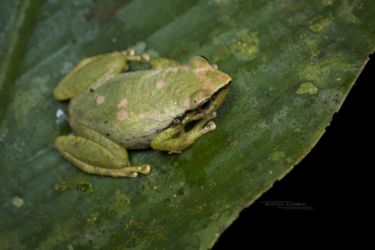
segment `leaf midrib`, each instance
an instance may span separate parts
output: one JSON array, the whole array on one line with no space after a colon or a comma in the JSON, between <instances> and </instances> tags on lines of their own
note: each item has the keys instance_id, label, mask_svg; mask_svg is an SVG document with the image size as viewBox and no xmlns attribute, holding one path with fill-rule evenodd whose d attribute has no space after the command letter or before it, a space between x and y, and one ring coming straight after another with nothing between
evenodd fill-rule
<instances>
[{"instance_id":1,"label":"leaf midrib","mask_svg":"<svg viewBox=\"0 0 375 250\"><path fill-rule=\"evenodd\" d=\"M2 67L0 70L0 124L2 124L5 113L14 94L14 83L17 77L22 59L25 53L29 35L35 25L35 19L39 9L45 0L24 0L19 3L17 10L16 17L11 25L8 41L5 55L0 64Z\"/></svg>"}]
</instances>

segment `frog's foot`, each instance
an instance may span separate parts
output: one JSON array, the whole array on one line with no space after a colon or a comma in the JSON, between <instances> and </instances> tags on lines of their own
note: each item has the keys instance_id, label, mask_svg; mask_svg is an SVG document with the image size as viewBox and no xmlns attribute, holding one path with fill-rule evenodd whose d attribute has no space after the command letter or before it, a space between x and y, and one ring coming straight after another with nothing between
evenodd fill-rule
<instances>
[{"instance_id":1,"label":"frog's foot","mask_svg":"<svg viewBox=\"0 0 375 250\"><path fill-rule=\"evenodd\" d=\"M207 133L216 129L216 124L212 121L210 120L216 117L216 112L213 113L212 113L205 118L198 121L197 123L192 129L184 133L188 134L190 133L189 137L190 136L194 137L197 136L197 138Z\"/></svg>"},{"instance_id":2,"label":"frog's foot","mask_svg":"<svg viewBox=\"0 0 375 250\"><path fill-rule=\"evenodd\" d=\"M172 149L172 148L168 150L168 154L179 154L183 152L182 150L183 150L195 142L198 138L207 133L215 129L216 127L215 123L212 121L206 122L208 121L204 121L204 122L197 124L194 128L187 132L183 132L183 136L179 139L177 140L182 140L180 146L181 147L176 147L180 150Z\"/></svg>"},{"instance_id":3,"label":"frog's foot","mask_svg":"<svg viewBox=\"0 0 375 250\"><path fill-rule=\"evenodd\" d=\"M151 143L151 147L156 150L168 151L170 153L179 153L181 152L195 142L198 138L207 133L215 129L216 127L215 123L210 120L216 117L216 112L212 112L201 119L201 114L195 114L189 115L179 124L173 127L167 129L156 135L153 139ZM196 121L193 127L189 130L185 132L184 126L192 121Z\"/></svg>"},{"instance_id":4,"label":"frog's foot","mask_svg":"<svg viewBox=\"0 0 375 250\"><path fill-rule=\"evenodd\" d=\"M139 173L144 174L148 174L150 171L150 165L134 166L128 166L128 158L126 150L115 144L113 150L108 150L105 146L93 141L78 136L70 135L68 136L58 136L55 141L55 146L63 156L81 170L87 173L105 176L120 177L136 177Z\"/></svg>"},{"instance_id":5,"label":"frog's foot","mask_svg":"<svg viewBox=\"0 0 375 250\"><path fill-rule=\"evenodd\" d=\"M143 53L138 55L136 54L134 48L130 48L122 52L128 61L139 62L149 64L150 67L154 69L158 69L170 67L176 67L181 66L181 63L175 60L167 58L159 57L157 57L151 58L149 54L147 53Z\"/></svg>"},{"instance_id":6,"label":"frog's foot","mask_svg":"<svg viewBox=\"0 0 375 250\"><path fill-rule=\"evenodd\" d=\"M126 58L127 61L139 62L148 63L150 61L150 57L148 53L143 53L138 55L136 54L134 49L132 48L130 48L122 52Z\"/></svg>"},{"instance_id":7,"label":"frog's foot","mask_svg":"<svg viewBox=\"0 0 375 250\"><path fill-rule=\"evenodd\" d=\"M213 121L210 121L201 129L201 133L204 134L214 130L215 128L216 130L216 125Z\"/></svg>"}]
</instances>

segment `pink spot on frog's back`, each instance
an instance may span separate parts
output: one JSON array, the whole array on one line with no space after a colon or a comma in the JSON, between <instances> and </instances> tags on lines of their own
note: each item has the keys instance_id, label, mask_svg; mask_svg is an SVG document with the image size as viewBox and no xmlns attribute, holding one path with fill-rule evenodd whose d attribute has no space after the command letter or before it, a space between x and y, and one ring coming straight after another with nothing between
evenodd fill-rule
<instances>
[{"instance_id":1,"label":"pink spot on frog's back","mask_svg":"<svg viewBox=\"0 0 375 250\"><path fill-rule=\"evenodd\" d=\"M120 112L119 110L117 114L117 118L119 121L123 121L129 118L129 114L128 112L124 110L120 110Z\"/></svg>"},{"instance_id":2,"label":"pink spot on frog's back","mask_svg":"<svg viewBox=\"0 0 375 250\"><path fill-rule=\"evenodd\" d=\"M128 107L128 100L125 98L123 99L118 103L117 108L120 109L124 109Z\"/></svg>"},{"instance_id":3,"label":"pink spot on frog's back","mask_svg":"<svg viewBox=\"0 0 375 250\"><path fill-rule=\"evenodd\" d=\"M162 89L165 84L165 80L161 79L162 80L158 80L156 84L157 89L159 89L160 91L161 87Z\"/></svg>"},{"instance_id":4,"label":"pink spot on frog's back","mask_svg":"<svg viewBox=\"0 0 375 250\"><path fill-rule=\"evenodd\" d=\"M103 96L98 96L96 99L96 103L99 105L103 104L105 101L105 97Z\"/></svg>"}]
</instances>

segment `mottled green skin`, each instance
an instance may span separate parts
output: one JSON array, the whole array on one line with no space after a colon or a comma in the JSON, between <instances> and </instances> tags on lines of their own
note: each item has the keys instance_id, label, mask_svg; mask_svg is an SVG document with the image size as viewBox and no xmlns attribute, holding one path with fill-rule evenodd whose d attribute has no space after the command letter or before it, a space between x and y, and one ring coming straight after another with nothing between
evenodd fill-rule
<instances>
[{"instance_id":1,"label":"mottled green skin","mask_svg":"<svg viewBox=\"0 0 375 250\"><path fill-rule=\"evenodd\" d=\"M150 59L147 54L135 55L133 50L123 51L84 59L61 80L54 91L55 98L59 100L72 99L69 109L69 122L76 135L60 136L55 139L55 146L66 159L85 172L93 174L117 177L136 177L139 173L146 174L150 173L150 166L146 164L141 166L129 166L129 161L126 149L143 149L151 146L153 149L177 153L181 152L195 142L199 137L216 128L215 124L211 121L216 115L215 111L221 104L228 90L223 88L230 83L231 78L208 63L206 59L198 56L193 57L187 65L181 65L172 60L164 59ZM153 69L127 73L121 73L128 69L127 61L150 63ZM188 132L183 128L190 122L199 120Z\"/></svg>"},{"instance_id":2,"label":"mottled green skin","mask_svg":"<svg viewBox=\"0 0 375 250\"><path fill-rule=\"evenodd\" d=\"M189 65L125 73L119 75L98 87L86 91L81 95L73 99L69 108L69 114L72 127L83 125L94 129L103 135L105 135L129 149L141 149L150 147L151 139L160 131L175 123L189 110L194 110L214 93L228 83L230 79L227 75L213 68L203 60L199 66ZM207 76L203 76L203 80L196 76L202 73L202 69L207 71ZM97 104L101 97L105 99L103 103Z\"/></svg>"}]
</instances>

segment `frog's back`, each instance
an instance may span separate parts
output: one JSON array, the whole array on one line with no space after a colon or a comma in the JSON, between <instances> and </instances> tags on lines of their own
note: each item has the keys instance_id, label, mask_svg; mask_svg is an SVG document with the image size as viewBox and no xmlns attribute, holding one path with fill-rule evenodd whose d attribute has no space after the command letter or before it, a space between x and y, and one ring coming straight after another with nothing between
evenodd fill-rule
<instances>
[{"instance_id":1,"label":"frog's back","mask_svg":"<svg viewBox=\"0 0 375 250\"><path fill-rule=\"evenodd\" d=\"M79 135L79 131L74 127L79 125L88 127L117 142L130 149L139 149L148 148L153 137L160 131L166 128L178 117L184 114L189 103L189 93L184 88L178 80L178 78L170 77L174 70L162 69L157 70L152 70L124 73L112 79L96 88L94 87L72 100L69 109L69 113L72 127Z\"/></svg>"}]
</instances>

